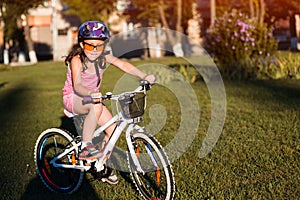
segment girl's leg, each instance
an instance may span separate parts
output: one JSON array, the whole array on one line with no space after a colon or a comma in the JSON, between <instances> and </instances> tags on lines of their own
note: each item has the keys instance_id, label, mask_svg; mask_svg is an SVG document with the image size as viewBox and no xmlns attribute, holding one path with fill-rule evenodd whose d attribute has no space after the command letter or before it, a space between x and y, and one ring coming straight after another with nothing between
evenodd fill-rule
<instances>
[{"instance_id":1,"label":"girl's leg","mask_svg":"<svg viewBox=\"0 0 300 200\"><path fill-rule=\"evenodd\" d=\"M96 128L98 121L99 118L102 112L104 106L101 104L90 104L82 105L82 98L78 97L79 96L74 95L74 100L73 111L77 114L87 114L87 115L84 121L83 128L82 138L82 142L91 142L93 138L93 134Z\"/></svg>"},{"instance_id":2,"label":"girl's leg","mask_svg":"<svg viewBox=\"0 0 300 200\"><path fill-rule=\"evenodd\" d=\"M102 106L102 112L98 121L98 125L101 126L103 125L111 119L112 119L112 115L109 110L108 110L106 106ZM105 141L107 142L112 134L116 126L115 122L114 124L113 124L105 130L106 134L104 138L104 142Z\"/></svg>"},{"instance_id":3,"label":"girl's leg","mask_svg":"<svg viewBox=\"0 0 300 200\"><path fill-rule=\"evenodd\" d=\"M103 109L99 119L98 121L98 125L101 126L105 124L107 122L112 118L112 116L110 112L105 105L101 108ZM100 148L103 148L106 143L109 139L113 132L116 126L115 122L114 124L113 124L105 130L106 134L103 140L102 145ZM102 178L101 180L110 184L117 184L119 181L117 176L112 171L109 177ZM111 152L108 156L107 154L107 159L111 156Z\"/></svg>"}]
</instances>

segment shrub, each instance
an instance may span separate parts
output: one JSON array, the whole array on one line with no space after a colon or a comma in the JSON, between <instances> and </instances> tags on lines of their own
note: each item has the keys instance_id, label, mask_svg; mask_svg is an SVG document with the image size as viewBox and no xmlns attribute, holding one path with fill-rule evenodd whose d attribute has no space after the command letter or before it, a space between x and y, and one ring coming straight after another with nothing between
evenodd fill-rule
<instances>
[{"instance_id":1,"label":"shrub","mask_svg":"<svg viewBox=\"0 0 300 200\"><path fill-rule=\"evenodd\" d=\"M206 50L208 51L215 60L223 75L228 76L231 78L251 78L260 76L261 75L263 68L256 67L263 60L266 62L271 62L274 55L277 49L277 41L272 36L272 30L265 24L259 25L256 20L250 18L245 14L236 10L233 10L229 13L226 12L222 17L216 19L213 27L208 32L205 43Z\"/></svg>"}]
</instances>

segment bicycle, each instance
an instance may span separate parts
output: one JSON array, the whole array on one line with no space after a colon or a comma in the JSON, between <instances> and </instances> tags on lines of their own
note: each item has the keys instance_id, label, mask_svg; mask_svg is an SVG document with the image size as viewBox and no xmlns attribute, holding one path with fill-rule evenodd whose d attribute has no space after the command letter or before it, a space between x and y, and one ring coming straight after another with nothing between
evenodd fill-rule
<instances>
[{"instance_id":1,"label":"bicycle","mask_svg":"<svg viewBox=\"0 0 300 200\"><path fill-rule=\"evenodd\" d=\"M173 171L167 155L158 141L152 135L148 134L144 126L138 124L143 124L143 116L146 105L146 93L153 85L146 81L141 81L139 86L133 91L123 93L115 95L109 92L102 96L93 98L101 98L103 101L108 100L112 100L116 102L116 108L121 107L121 110L110 120L105 124L94 131L94 138L98 136L108 127L114 123L118 122L115 130L109 140L101 151L102 153L100 157L91 161L87 160L79 160L78 156L80 151L81 143L81 136L75 136L69 132L60 128L51 128L47 129L40 134L36 142L34 152L34 158L37 171L40 178L46 187L52 191L60 193L72 194L78 190L82 183L85 172L96 172L100 173L102 177L108 176L110 172L106 166L106 162L122 132L126 129L125 135L127 147L127 161L130 174L138 192L146 199L163 199L170 200L174 198L175 190L175 180ZM92 97L85 97L82 103L93 103Z\"/></svg>"}]
</instances>

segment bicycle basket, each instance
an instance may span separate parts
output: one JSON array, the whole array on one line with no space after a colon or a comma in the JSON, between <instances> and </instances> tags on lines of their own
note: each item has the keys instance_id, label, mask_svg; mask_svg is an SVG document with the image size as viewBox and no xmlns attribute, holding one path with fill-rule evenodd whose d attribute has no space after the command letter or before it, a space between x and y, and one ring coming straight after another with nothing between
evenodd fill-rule
<instances>
[{"instance_id":1,"label":"bicycle basket","mask_svg":"<svg viewBox=\"0 0 300 200\"><path fill-rule=\"evenodd\" d=\"M119 96L119 101L121 106L122 112L124 117L129 119L131 118L135 118L143 115L144 113L146 96L143 92L139 92L137 93L126 93L120 97Z\"/></svg>"}]
</instances>

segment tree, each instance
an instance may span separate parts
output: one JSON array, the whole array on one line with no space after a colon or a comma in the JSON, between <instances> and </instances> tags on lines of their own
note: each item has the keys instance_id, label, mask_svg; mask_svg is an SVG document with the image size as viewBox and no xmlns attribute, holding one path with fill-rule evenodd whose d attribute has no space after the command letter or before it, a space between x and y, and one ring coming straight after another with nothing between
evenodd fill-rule
<instances>
[{"instance_id":1,"label":"tree","mask_svg":"<svg viewBox=\"0 0 300 200\"><path fill-rule=\"evenodd\" d=\"M2 0L0 3L1 20L5 21L4 22L5 27L4 29L5 41L14 40L18 40L18 34L19 36L21 30L18 28L17 23L23 13L27 18L28 14L28 10L32 8L34 8L40 5L45 1L43 0L38 0L22 1L22 3L19 2L21 1L15 0ZM27 44L28 50L31 56L31 61L35 62L37 61L31 37L29 27L28 27L26 28L25 29L25 39Z\"/></svg>"},{"instance_id":2,"label":"tree","mask_svg":"<svg viewBox=\"0 0 300 200\"><path fill-rule=\"evenodd\" d=\"M213 26L216 16L216 1L214 0L210 0L210 7L211 17L210 15L211 19L211 26Z\"/></svg>"},{"instance_id":3,"label":"tree","mask_svg":"<svg viewBox=\"0 0 300 200\"><path fill-rule=\"evenodd\" d=\"M253 19L256 19L261 26L263 25L266 12L266 8L265 1L263 0L249 0L250 13L250 17Z\"/></svg>"},{"instance_id":4,"label":"tree","mask_svg":"<svg viewBox=\"0 0 300 200\"><path fill-rule=\"evenodd\" d=\"M137 17L142 20L146 20L149 22L150 26L155 24L161 22L163 27L167 29L166 32L168 38L173 48L175 55L179 56L183 56L183 53L181 45L181 35L187 27L188 18L189 20L192 16L192 4L196 0L188 0L184 1L180 0L154 0L150 2L146 0L133 0L133 6L139 10ZM170 29L176 30L176 34L175 39L171 34Z\"/></svg>"},{"instance_id":5,"label":"tree","mask_svg":"<svg viewBox=\"0 0 300 200\"><path fill-rule=\"evenodd\" d=\"M197 0L155 0L151 1L145 0L131 0L132 4L137 10L137 15L138 19L142 21L146 20L151 26L161 21L164 28L172 29L176 29L180 33L186 30L187 24L188 19L190 19L192 15L191 11L192 3ZM83 3L81 0L63 0L64 3L70 7L68 14L74 14L80 17L81 20L84 21L95 19L103 21L107 23L109 15L115 11L116 11L116 6L117 0L90 0ZM178 33L175 41L168 32L168 36L173 46L180 43L180 38Z\"/></svg>"},{"instance_id":6,"label":"tree","mask_svg":"<svg viewBox=\"0 0 300 200\"><path fill-rule=\"evenodd\" d=\"M108 19L111 13L112 13L116 10L116 6L117 0L100 0L102 1L96 0L90 0L86 1L78 0L62 0L62 2L69 6L69 10L65 13L78 16L81 20L81 21L96 20L102 21L106 23L107 24Z\"/></svg>"},{"instance_id":7,"label":"tree","mask_svg":"<svg viewBox=\"0 0 300 200\"><path fill-rule=\"evenodd\" d=\"M176 26L176 34L174 39L169 29L170 29L169 23L168 25L165 15L165 12L163 8L164 3L163 0L160 0L160 4L158 7L160 14L161 19L163 26L164 27L168 29L166 32L167 35L170 41L173 48L173 51L176 57L183 57L184 55L182 48L181 42L182 24L181 20L182 18L182 0L176 0L176 11L177 15Z\"/></svg>"},{"instance_id":8,"label":"tree","mask_svg":"<svg viewBox=\"0 0 300 200\"><path fill-rule=\"evenodd\" d=\"M233 9L234 8L236 8L240 10L244 13L248 13L251 18L255 18L259 21L258 22L262 23L262 21L266 22L269 24L280 18L285 18L290 14L288 13L296 12L300 13L299 0L288 0L290 1L282 0L247 0L249 1L236 0L234 4L233 5L232 0L216 0L217 17L218 16L219 17L223 15L225 11L229 11Z\"/></svg>"}]
</instances>

